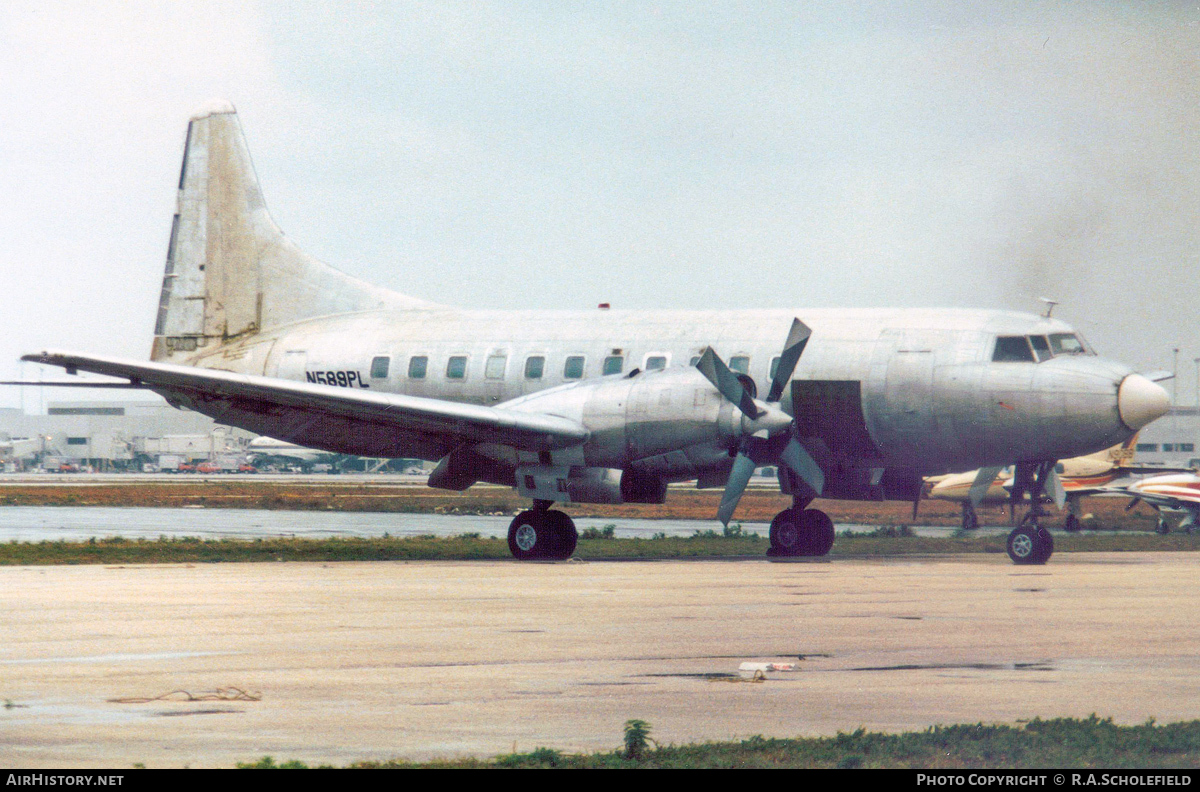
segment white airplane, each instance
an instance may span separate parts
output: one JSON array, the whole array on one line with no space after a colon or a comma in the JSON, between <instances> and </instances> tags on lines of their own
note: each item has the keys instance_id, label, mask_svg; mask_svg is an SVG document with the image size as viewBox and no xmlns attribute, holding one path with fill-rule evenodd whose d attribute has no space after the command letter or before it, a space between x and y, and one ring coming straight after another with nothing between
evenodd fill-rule
<instances>
[{"instance_id":1,"label":"white airplane","mask_svg":"<svg viewBox=\"0 0 1200 792\"><path fill-rule=\"evenodd\" d=\"M1176 472L1147 477L1122 488L1112 487L1100 494L1111 495L1125 495L1132 498L1129 508L1135 507L1139 501L1153 506L1158 513L1156 532L1164 534L1169 533L1170 529L1162 512L1183 513L1183 517L1178 527L1191 535L1200 523L1200 475L1194 472L1187 473Z\"/></svg>"},{"instance_id":2,"label":"white airplane","mask_svg":"<svg viewBox=\"0 0 1200 792\"><path fill-rule=\"evenodd\" d=\"M296 464L309 466L313 464L325 462L332 463L342 458L342 455L318 449L307 448L296 444L264 436L260 436L250 441L247 448L250 461L255 465L265 460L281 459Z\"/></svg>"},{"instance_id":3,"label":"white airplane","mask_svg":"<svg viewBox=\"0 0 1200 792\"><path fill-rule=\"evenodd\" d=\"M305 255L281 233L267 212L234 108L221 103L196 115L189 124L150 362L55 351L26 355L24 360L115 376L224 423L305 446L361 456L419 458L437 462L430 486L460 490L480 481L512 486L534 503L509 526L509 548L518 559L567 557L575 548L576 528L554 502L662 503L668 482L696 480L699 487L726 486L717 517L727 523L756 466L777 466L781 489L794 501L771 522L771 555L824 555L835 538L829 516L808 506L816 498L918 500L925 475L1012 463L1038 493L1055 480L1054 461L1095 451L1123 441L1169 408L1165 390L1126 366L1097 355L1067 323L1047 317L989 310L858 309L651 311L533 311L464 310L426 302L354 279ZM1052 546L1049 533L1036 524L1022 529L1016 563L1044 563Z\"/></svg>"},{"instance_id":4,"label":"white airplane","mask_svg":"<svg viewBox=\"0 0 1200 792\"><path fill-rule=\"evenodd\" d=\"M1086 496L1104 494L1115 488L1127 487L1144 476L1171 473L1187 473L1191 470L1134 464L1136 434L1124 442L1096 453L1062 460L1056 465L1063 504L1069 510L1062 527L1069 533L1081 530L1081 499ZM962 529L972 530L978 527L977 509L981 504L1013 506L1028 493L1017 488L1014 467L1010 466L998 471L980 470L931 478L928 499L960 502L962 509ZM1033 504L1026 521L1040 517L1039 504Z\"/></svg>"}]
</instances>

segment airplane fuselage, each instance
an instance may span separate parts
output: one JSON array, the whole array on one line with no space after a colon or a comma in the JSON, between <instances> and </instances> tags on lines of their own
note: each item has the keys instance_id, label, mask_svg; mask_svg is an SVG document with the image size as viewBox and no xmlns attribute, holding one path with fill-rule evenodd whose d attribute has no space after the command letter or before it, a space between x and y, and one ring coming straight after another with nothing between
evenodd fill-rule
<instances>
[{"instance_id":1,"label":"airplane fuselage","mask_svg":"<svg viewBox=\"0 0 1200 792\"><path fill-rule=\"evenodd\" d=\"M1018 461L1081 455L1118 443L1133 433L1121 420L1117 393L1131 369L1093 354L1060 355L1041 361L994 361L997 338L1074 334L1065 322L1021 313L947 309L822 309L730 311L473 311L436 308L355 312L294 323L188 356L193 365L273 377L494 406L549 388L600 377L690 366L709 345L754 381L760 394L770 382L771 368L791 319L799 315L812 329L812 338L781 405L791 413L794 388L800 387L817 435L829 445L856 443L861 468L905 468L922 475ZM345 439L330 444L317 425L292 441L346 449ZM388 449L390 454L430 458L441 449L428 452L418 442ZM668 478L691 478L695 470L679 470Z\"/></svg>"}]
</instances>

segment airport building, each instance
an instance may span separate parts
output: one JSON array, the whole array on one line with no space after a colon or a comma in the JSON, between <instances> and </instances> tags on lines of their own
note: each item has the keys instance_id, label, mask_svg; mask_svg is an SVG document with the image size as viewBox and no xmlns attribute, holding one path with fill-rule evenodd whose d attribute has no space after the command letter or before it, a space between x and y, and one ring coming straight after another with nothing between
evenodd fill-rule
<instances>
[{"instance_id":1,"label":"airport building","mask_svg":"<svg viewBox=\"0 0 1200 792\"><path fill-rule=\"evenodd\" d=\"M1176 467L1188 466L1200 467L1200 427L1200 409L1194 406L1172 407L1169 414L1155 421L1143 429L1137 439L1135 460L1139 463L1154 464Z\"/></svg>"},{"instance_id":2,"label":"airport building","mask_svg":"<svg viewBox=\"0 0 1200 792\"><path fill-rule=\"evenodd\" d=\"M190 462L243 453L254 434L219 424L200 414L150 402L90 402L49 402L45 414L28 414L17 408L0 409L0 465L9 472L39 468L90 467L95 470L142 470L145 464L157 464L160 457L169 455Z\"/></svg>"}]
</instances>

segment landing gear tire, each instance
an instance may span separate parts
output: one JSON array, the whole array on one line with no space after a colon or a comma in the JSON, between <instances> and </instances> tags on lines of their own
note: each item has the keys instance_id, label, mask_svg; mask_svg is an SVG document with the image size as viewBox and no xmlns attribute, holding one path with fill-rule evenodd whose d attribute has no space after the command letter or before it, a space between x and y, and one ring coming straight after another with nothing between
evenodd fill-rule
<instances>
[{"instance_id":1,"label":"landing gear tire","mask_svg":"<svg viewBox=\"0 0 1200 792\"><path fill-rule=\"evenodd\" d=\"M552 558L563 559L571 557L577 546L578 533L572 519L565 513L558 511L547 511L545 514L552 532L553 543Z\"/></svg>"},{"instance_id":2,"label":"landing gear tire","mask_svg":"<svg viewBox=\"0 0 1200 792\"><path fill-rule=\"evenodd\" d=\"M835 536L832 520L822 511L814 509L788 509L779 513L772 521L769 534L770 540L769 556L786 557L814 557L827 555L832 547Z\"/></svg>"},{"instance_id":3,"label":"landing gear tire","mask_svg":"<svg viewBox=\"0 0 1200 792\"><path fill-rule=\"evenodd\" d=\"M1007 542L1007 551L1014 564L1021 565L1038 565L1045 564L1052 554L1054 549L1053 537L1046 529L1038 526L1034 520L1031 525L1024 525L1024 523L1009 534Z\"/></svg>"},{"instance_id":4,"label":"landing gear tire","mask_svg":"<svg viewBox=\"0 0 1200 792\"><path fill-rule=\"evenodd\" d=\"M1063 530L1069 533L1076 533L1082 530L1082 523L1079 517L1073 514L1068 513L1064 521Z\"/></svg>"},{"instance_id":5,"label":"landing gear tire","mask_svg":"<svg viewBox=\"0 0 1200 792\"><path fill-rule=\"evenodd\" d=\"M1156 521L1155 532L1161 535L1165 535L1170 533L1170 527L1164 518L1160 516Z\"/></svg>"},{"instance_id":6,"label":"landing gear tire","mask_svg":"<svg viewBox=\"0 0 1200 792\"><path fill-rule=\"evenodd\" d=\"M521 512L510 524L508 532L508 544L513 557L519 560L550 559L566 559L575 551L577 534L573 521L563 512L533 509Z\"/></svg>"},{"instance_id":7,"label":"landing gear tire","mask_svg":"<svg viewBox=\"0 0 1200 792\"><path fill-rule=\"evenodd\" d=\"M962 506L962 521L961 526L963 530L968 531L977 529L979 525L978 517L976 511L970 502L964 502Z\"/></svg>"}]
</instances>

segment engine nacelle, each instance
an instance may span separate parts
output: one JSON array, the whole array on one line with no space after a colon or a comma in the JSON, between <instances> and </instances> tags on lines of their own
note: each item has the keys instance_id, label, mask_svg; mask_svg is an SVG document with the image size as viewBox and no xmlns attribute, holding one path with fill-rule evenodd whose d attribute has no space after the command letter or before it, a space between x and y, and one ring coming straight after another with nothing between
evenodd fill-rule
<instances>
[{"instance_id":1,"label":"engine nacelle","mask_svg":"<svg viewBox=\"0 0 1200 792\"><path fill-rule=\"evenodd\" d=\"M550 389L505 404L503 408L557 415L579 422L591 433L574 459L556 458L552 463L635 472L646 480L686 480L726 463L730 452L747 430L745 417L697 369L688 367L638 373L632 376L603 378ZM652 497L656 489L626 486L627 494L640 498Z\"/></svg>"}]
</instances>

